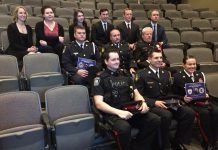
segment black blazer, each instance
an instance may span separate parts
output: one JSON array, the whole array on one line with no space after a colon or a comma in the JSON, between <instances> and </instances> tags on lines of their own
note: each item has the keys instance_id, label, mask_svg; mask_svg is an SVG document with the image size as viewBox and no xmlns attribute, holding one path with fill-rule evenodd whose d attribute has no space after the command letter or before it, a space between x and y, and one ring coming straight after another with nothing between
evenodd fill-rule
<instances>
[{"instance_id":1,"label":"black blazer","mask_svg":"<svg viewBox=\"0 0 218 150\"><path fill-rule=\"evenodd\" d=\"M98 22L92 25L91 36L91 40L98 46L102 46L110 42L110 31L115 27L112 24L108 23L107 24L107 32L104 31L101 21Z\"/></svg>"},{"instance_id":2,"label":"black blazer","mask_svg":"<svg viewBox=\"0 0 218 150\"><path fill-rule=\"evenodd\" d=\"M122 40L126 42L131 44L137 42L140 38L140 33L139 26L136 24L132 22L131 23L131 30L130 35L129 35L127 27L125 23L125 21L122 22L122 23L117 26L117 29L120 31Z\"/></svg>"},{"instance_id":3,"label":"black blazer","mask_svg":"<svg viewBox=\"0 0 218 150\"><path fill-rule=\"evenodd\" d=\"M32 32L32 28L28 25L26 25L27 33L27 43L23 40L19 31L16 25L16 23L12 23L8 25L7 32L9 42L9 46L6 51L6 53L10 55L13 55L18 58L17 59L22 61L23 56L27 54L28 53L27 50L29 47L33 46Z\"/></svg>"},{"instance_id":4,"label":"black blazer","mask_svg":"<svg viewBox=\"0 0 218 150\"><path fill-rule=\"evenodd\" d=\"M163 43L163 48L167 48L168 46L168 41L165 31L164 27L160 26L162 25L157 24L157 42L163 42L164 44ZM155 33L153 32L152 38L152 42L155 42ZM151 27L152 29L152 25L153 24L149 23L143 27Z\"/></svg>"},{"instance_id":5,"label":"black blazer","mask_svg":"<svg viewBox=\"0 0 218 150\"><path fill-rule=\"evenodd\" d=\"M46 41L49 46L53 46L59 43L59 39L58 35L57 37L51 37L45 36L44 31L44 23L45 22L41 21L37 23L35 27L36 39L36 46L40 46L40 45L39 41L42 40ZM59 24L58 25L59 36L65 37L64 36L64 31L63 27Z\"/></svg>"}]
</instances>

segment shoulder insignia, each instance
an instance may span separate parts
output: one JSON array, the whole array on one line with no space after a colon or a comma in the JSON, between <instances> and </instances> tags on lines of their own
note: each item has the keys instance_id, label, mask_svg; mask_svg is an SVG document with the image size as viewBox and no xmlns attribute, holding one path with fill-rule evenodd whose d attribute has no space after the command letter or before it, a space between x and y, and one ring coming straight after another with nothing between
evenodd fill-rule
<instances>
[{"instance_id":1,"label":"shoulder insignia","mask_svg":"<svg viewBox=\"0 0 218 150\"><path fill-rule=\"evenodd\" d=\"M139 80L139 76L138 73L136 73L134 79L135 83L136 82Z\"/></svg>"},{"instance_id":2,"label":"shoulder insignia","mask_svg":"<svg viewBox=\"0 0 218 150\"><path fill-rule=\"evenodd\" d=\"M94 86L99 86L100 80L99 76L98 78L97 76L94 80Z\"/></svg>"}]
</instances>

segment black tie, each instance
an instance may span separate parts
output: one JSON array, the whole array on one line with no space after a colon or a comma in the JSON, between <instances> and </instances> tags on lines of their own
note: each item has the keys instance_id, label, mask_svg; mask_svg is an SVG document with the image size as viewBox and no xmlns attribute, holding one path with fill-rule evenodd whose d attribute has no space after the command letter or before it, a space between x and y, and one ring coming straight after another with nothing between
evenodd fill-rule
<instances>
[{"instance_id":1,"label":"black tie","mask_svg":"<svg viewBox=\"0 0 218 150\"><path fill-rule=\"evenodd\" d=\"M159 72L157 70L156 73L155 73L158 78L159 78Z\"/></svg>"},{"instance_id":2,"label":"black tie","mask_svg":"<svg viewBox=\"0 0 218 150\"><path fill-rule=\"evenodd\" d=\"M104 24L104 29L105 33L107 31L107 27L105 22Z\"/></svg>"},{"instance_id":3,"label":"black tie","mask_svg":"<svg viewBox=\"0 0 218 150\"><path fill-rule=\"evenodd\" d=\"M128 22L127 27L127 28L129 35L131 31L130 27L130 24Z\"/></svg>"},{"instance_id":4,"label":"black tie","mask_svg":"<svg viewBox=\"0 0 218 150\"><path fill-rule=\"evenodd\" d=\"M82 44L80 46L83 50L83 44Z\"/></svg>"},{"instance_id":5,"label":"black tie","mask_svg":"<svg viewBox=\"0 0 218 150\"><path fill-rule=\"evenodd\" d=\"M190 76L190 78L192 81L193 83L194 81L194 76Z\"/></svg>"},{"instance_id":6,"label":"black tie","mask_svg":"<svg viewBox=\"0 0 218 150\"><path fill-rule=\"evenodd\" d=\"M153 28L154 32L153 30L154 33L154 38L156 43L157 41L157 25L155 23L153 26L154 30Z\"/></svg>"}]
</instances>

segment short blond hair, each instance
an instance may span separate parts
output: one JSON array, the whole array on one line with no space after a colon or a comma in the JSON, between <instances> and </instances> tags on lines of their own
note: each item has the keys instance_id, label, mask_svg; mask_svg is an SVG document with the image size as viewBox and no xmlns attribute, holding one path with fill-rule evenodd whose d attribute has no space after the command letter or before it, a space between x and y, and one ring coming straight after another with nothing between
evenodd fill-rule
<instances>
[{"instance_id":1,"label":"short blond hair","mask_svg":"<svg viewBox=\"0 0 218 150\"><path fill-rule=\"evenodd\" d=\"M27 20L28 13L25 7L23 6L18 6L16 7L15 8L15 9L13 13L13 21L16 22L18 18L18 14L17 16L18 11L20 8L24 10L25 11L27 16L26 17ZM26 20L25 19L25 21L26 21Z\"/></svg>"}]
</instances>

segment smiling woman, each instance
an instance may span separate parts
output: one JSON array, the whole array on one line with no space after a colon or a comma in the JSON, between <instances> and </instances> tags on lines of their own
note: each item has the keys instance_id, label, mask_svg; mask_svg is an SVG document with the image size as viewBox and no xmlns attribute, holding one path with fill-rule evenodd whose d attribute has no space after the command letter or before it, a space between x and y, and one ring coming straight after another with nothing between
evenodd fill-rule
<instances>
[{"instance_id":1,"label":"smiling woman","mask_svg":"<svg viewBox=\"0 0 218 150\"><path fill-rule=\"evenodd\" d=\"M43 6L41 10L41 12L43 17L43 21L38 22L35 27L36 39L36 44L38 47L40 52L45 53L55 53L61 58L62 53L64 45L63 46L64 38L64 30L62 26L55 21L54 20L54 12L52 7L48 6Z\"/></svg>"},{"instance_id":2,"label":"smiling woman","mask_svg":"<svg viewBox=\"0 0 218 150\"><path fill-rule=\"evenodd\" d=\"M33 47L32 30L30 26L25 24L28 14L24 6L17 6L14 11L13 16L14 23L9 24L7 30L8 38L9 42L9 46L6 51L7 54L16 56L18 61L19 67L21 70L22 66L22 60L24 55L29 54L33 54L37 52L37 49L34 45Z\"/></svg>"}]
</instances>

